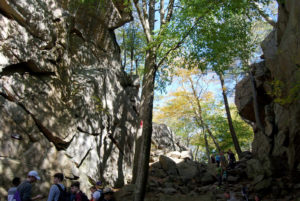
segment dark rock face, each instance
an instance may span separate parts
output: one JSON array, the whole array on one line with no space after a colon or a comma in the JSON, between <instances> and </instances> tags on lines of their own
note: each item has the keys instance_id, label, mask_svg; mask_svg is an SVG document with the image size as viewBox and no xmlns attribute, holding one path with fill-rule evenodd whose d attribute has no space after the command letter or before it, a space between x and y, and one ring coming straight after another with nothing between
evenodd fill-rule
<instances>
[{"instance_id":1,"label":"dark rock face","mask_svg":"<svg viewBox=\"0 0 300 201\"><path fill-rule=\"evenodd\" d=\"M248 162L249 176L253 178L261 177L265 180L259 182L258 190L271 185L269 177L290 176L291 179L299 180L300 164L300 158L297 153L300 151L300 77L300 34L299 30L300 24L300 1L294 0L288 0L283 3L279 3L279 17L277 27L262 43L264 61L253 65L252 69L254 73L258 98L260 117L263 122L264 132L256 128L250 79L249 77L245 77L236 87L236 94L235 101L241 116L254 124L255 137L253 144L253 152L256 157Z\"/></svg>"},{"instance_id":2,"label":"dark rock face","mask_svg":"<svg viewBox=\"0 0 300 201\"><path fill-rule=\"evenodd\" d=\"M41 190L48 189L54 172L63 172L68 179L78 179L86 184L90 177L95 180L101 179L114 186L120 186L129 181L131 176L135 134L137 130L138 120L136 109L138 88L134 79L127 76L121 68L119 47L116 42L113 30L131 19L131 15L121 1L108 0L82 4L81 1L55 0L0 0L0 7L0 123L0 177L0 192L5 192L11 179L15 176L24 178L29 170L35 169L41 174L42 178Z\"/></svg>"}]
</instances>

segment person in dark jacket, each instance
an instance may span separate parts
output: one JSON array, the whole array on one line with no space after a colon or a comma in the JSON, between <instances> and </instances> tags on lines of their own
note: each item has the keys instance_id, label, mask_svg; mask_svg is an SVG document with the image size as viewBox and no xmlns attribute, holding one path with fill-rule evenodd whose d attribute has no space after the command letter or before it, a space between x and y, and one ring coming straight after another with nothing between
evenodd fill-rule
<instances>
[{"instance_id":1,"label":"person in dark jacket","mask_svg":"<svg viewBox=\"0 0 300 201\"><path fill-rule=\"evenodd\" d=\"M113 193L114 194L113 190L110 188L105 188L103 191L104 197L103 201L115 201L114 197Z\"/></svg>"},{"instance_id":2,"label":"person in dark jacket","mask_svg":"<svg viewBox=\"0 0 300 201\"><path fill-rule=\"evenodd\" d=\"M231 150L230 148L227 153L228 154L229 168L233 169L235 167L236 159L234 154Z\"/></svg>"},{"instance_id":3,"label":"person in dark jacket","mask_svg":"<svg viewBox=\"0 0 300 201\"><path fill-rule=\"evenodd\" d=\"M42 198L44 197L40 194L34 197L31 197L32 189L32 184L36 182L38 181L36 180L40 180L40 178L37 172L33 170L28 173L26 181L25 181L21 184L18 186L17 191L19 192L21 201L28 201L37 200Z\"/></svg>"}]
</instances>

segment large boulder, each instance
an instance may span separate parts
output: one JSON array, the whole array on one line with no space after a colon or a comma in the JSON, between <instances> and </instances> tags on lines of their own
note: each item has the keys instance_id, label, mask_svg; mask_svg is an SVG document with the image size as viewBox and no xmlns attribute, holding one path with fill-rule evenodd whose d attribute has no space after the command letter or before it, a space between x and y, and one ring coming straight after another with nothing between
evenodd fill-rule
<instances>
[{"instance_id":1,"label":"large boulder","mask_svg":"<svg viewBox=\"0 0 300 201\"><path fill-rule=\"evenodd\" d=\"M128 8L120 0L93 1L93 2L54 0L0 0L0 97L0 151L1 155L0 168L0 187L7 189L11 179L15 176L24 178L29 170L35 169L41 174L42 182L38 187L43 191L48 191L53 173L58 172L63 172L69 181L76 179L82 182L82 188L87 189L90 184L86 181L102 180L106 183L115 186L120 186L130 181L131 177L134 140L138 125L137 102L138 86L136 78L127 76L121 67L120 52L113 30L131 19L131 15Z\"/></svg>"},{"instance_id":2,"label":"large boulder","mask_svg":"<svg viewBox=\"0 0 300 201\"><path fill-rule=\"evenodd\" d=\"M198 164L193 161L185 161L187 162L182 162L178 164L177 165L177 169L181 178L185 181L188 181L193 179L199 176L199 173Z\"/></svg>"},{"instance_id":3,"label":"large boulder","mask_svg":"<svg viewBox=\"0 0 300 201\"><path fill-rule=\"evenodd\" d=\"M159 163L160 163L163 170L169 174L167 175L178 175L177 166L176 168L176 163L170 158L166 156L162 155L159 158Z\"/></svg>"},{"instance_id":4,"label":"large boulder","mask_svg":"<svg viewBox=\"0 0 300 201\"><path fill-rule=\"evenodd\" d=\"M179 152L188 150L187 149L186 146L184 146L180 140L180 138L174 134L174 133L167 125L163 124L158 124L154 123L153 125L152 138L152 143L156 150L157 149L164 150L165 154L166 153L174 151L179 151Z\"/></svg>"}]
</instances>

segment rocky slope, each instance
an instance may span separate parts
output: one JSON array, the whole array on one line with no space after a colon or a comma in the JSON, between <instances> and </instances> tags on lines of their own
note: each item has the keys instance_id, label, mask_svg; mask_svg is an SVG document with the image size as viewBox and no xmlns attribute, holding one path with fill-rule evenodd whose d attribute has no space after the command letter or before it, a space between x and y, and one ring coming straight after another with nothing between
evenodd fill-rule
<instances>
[{"instance_id":1,"label":"rocky slope","mask_svg":"<svg viewBox=\"0 0 300 201\"><path fill-rule=\"evenodd\" d=\"M259 129L255 122L255 117L253 107L250 76L246 77L236 86L236 93L235 102L242 117L253 123L254 127L255 136L253 144L253 153L256 157L248 162L248 174L256 183L257 190L272 189L276 194L283 184L277 181L281 178L287 178L291 182L298 182L300 178L300 158L298 154L300 150L300 69L300 34L299 30L300 24L300 1L296 0L289 0L279 3L279 16L277 26L273 32L266 38L262 44L263 51L262 62L252 65L252 71L254 75L256 88L258 95L259 113L263 126L263 130Z\"/></svg>"},{"instance_id":2,"label":"rocky slope","mask_svg":"<svg viewBox=\"0 0 300 201\"><path fill-rule=\"evenodd\" d=\"M262 196L264 201L300 201L300 183L294 184L289 181L285 178L277 179L277 185L273 186L275 192L265 191L260 191L259 186L263 187L264 183L262 183L258 180L254 180L248 176L250 170L247 167L249 161L253 160L251 152L244 152L241 160L237 162L235 168L226 170L228 177L226 183L225 180L219 188L216 176L216 164L206 164L193 161L189 151L171 151L162 156L157 150L151 154L159 157L150 165L149 175L146 194L145 201L183 201L222 201L226 200L224 194L225 192L229 192L239 200L243 200L243 196L241 192L242 187L246 186L248 190L248 198L252 200L254 199L254 195ZM133 200L133 195L135 186L133 184L129 185L125 185L122 189L118 189L116 193L117 200L128 201ZM260 186L256 184L260 182ZM281 184L280 188L277 187Z\"/></svg>"},{"instance_id":3,"label":"rocky slope","mask_svg":"<svg viewBox=\"0 0 300 201\"><path fill-rule=\"evenodd\" d=\"M128 77L121 68L120 53L113 30L131 19L131 15L121 1L116 0L94 1L96 3L80 3L83 1L53 0L0 0L0 112L1 116L0 121L0 193L4 194L13 176L25 177L27 172L32 169L38 170L42 177L42 182L39 186L40 190L48 190L51 175L57 171L63 172L69 180L76 179L85 183L84 189L87 185L88 178L101 179L107 183L116 186L120 186L129 181L131 176L134 145L134 140L138 124L137 111L137 97L139 82L136 78Z\"/></svg>"}]
</instances>

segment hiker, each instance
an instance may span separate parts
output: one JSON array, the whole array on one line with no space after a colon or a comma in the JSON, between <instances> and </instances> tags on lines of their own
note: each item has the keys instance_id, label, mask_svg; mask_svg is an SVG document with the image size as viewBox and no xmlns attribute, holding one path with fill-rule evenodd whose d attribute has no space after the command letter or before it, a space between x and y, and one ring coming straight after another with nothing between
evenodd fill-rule
<instances>
[{"instance_id":1,"label":"hiker","mask_svg":"<svg viewBox=\"0 0 300 201\"><path fill-rule=\"evenodd\" d=\"M219 165L216 170L217 174L216 175L218 182L218 186L219 188L222 184L222 181L223 169L221 165Z\"/></svg>"},{"instance_id":2,"label":"hiker","mask_svg":"<svg viewBox=\"0 0 300 201\"><path fill-rule=\"evenodd\" d=\"M51 187L49 193L49 195L47 201L58 201L59 199L60 194L66 192L66 190L63 184L62 183L62 182L64 178L64 177L63 173L57 173L53 175L54 179L54 183Z\"/></svg>"},{"instance_id":3,"label":"hiker","mask_svg":"<svg viewBox=\"0 0 300 201\"><path fill-rule=\"evenodd\" d=\"M246 201L250 200L248 198L248 189L246 185L247 184L243 184L241 192L244 200Z\"/></svg>"},{"instance_id":4,"label":"hiker","mask_svg":"<svg viewBox=\"0 0 300 201\"><path fill-rule=\"evenodd\" d=\"M227 168L224 166L222 166L222 173L223 171L222 178L222 182L225 181L223 182L227 182L227 175L228 177L227 172Z\"/></svg>"},{"instance_id":5,"label":"hiker","mask_svg":"<svg viewBox=\"0 0 300 201\"><path fill-rule=\"evenodd\" d=\"M115 201L113 194L114 194L114 193L111 188L105 188L103 191L104 198L103 201Z\"/></svg>"},{"instance_id":6,"label":"hiker","mask_svg":"<svg viewBox=\"0 0 300 201\"><path fill-rule=\"evenodd\" d=\"M100 201L100 197L104 195L103 194L102 191L98 191L96 187L97 186L93 186L90 188L91 192L92 192L90 201Z\"/></svg>"},{"instance_id":7,"label":"hiker","mask_svg":"<svg viewBox=\"0 0 300 201\"><path fill-rule=\"evenodd\" d=\"M212 164L216 163L216 160L214 154L212 154L211 157L211 162Z\"/></svg>"},{"instance_id":8,"label":"hiker","mask_svg":"<svg viewBox=\"0 0 300 201\"><path fill-rule=\"evenodd\" d=\"M233 168L232 169L235 167L236 159L234 154L231 150L230 148L227 153L228 154L229 168Z\"/></svg>"},{"instance_id":9,"label":"hiker","mask_svg":"<svg viewBox=\"0 0 300 201\"><path fill-rule=\"evenodd\" d=\"M238 201L235 197L234 193L230 192L225 192L224 195L227 200L228 201Z\"/></svg>"},{"instance_id":10,"label":"hiker","mask_svg":"<svg viewBox=\"0 0 300 201\"><path fill-rule=\"evenodd\" d=\"M17 187L17 193L21 196L19 197L21 201L26 201L37 200L42 198L44 197L40 194L34 197L31 197L32 188L32 184L33 184L39 180L40 180L40 178L37 172L33 170L28 173L28 175L26 181L25 181ZM18 201L17 198L16 201Z\"/></svg>"},{"instance_id":11,"label":"hiker","mask_svg":"<svg viewBox=\"0 0 300 201\"><path fill-rule=\"evenodd\" d=\"M97 193L98 192L100 196L99 197L100 200L103 200L103 186L104 188L102 181L100 181L96 182Z\"/></svg>"},{"instance_id":12,"label":"hiker","mask_svg":"<svg viewBox=\"0 0 300 201\"><path fill-rule=\"evenodd\" d=\"M11 187L8 191L8 201L12 201L15 193L16 193L17 189L18 186L21 182L19 177L15 177L12 181L13 187Z\"/></svg>"},{"instance_id":13,"label":"hiker","mask_svg":"<svg viewBox=\"0 0 300 201\"><path fill-rule=\"evenodd\" d=\"M221 166L220 165L220 154L216 154L215 158L216 164L217 162L217 167Z\"/></svg>"},{"instance_id":14,"label":"hiker","mask_svg":"<svg viewBox=\"0 0 300 201\"><path fill-rule=\"evenodd\" d=\"M70 187L68 191L67 191L69 195L69 199L67 200L71 201L74 201L75 199L75 194L72 193L71 189Z\"/></svg>"},{"instance_id":15,"label":"hiker","mask_svg":"<svg viewBox=\"0 0 300 201\"><path fill-rule=\"evenodd\" d=\"M91 186L90 188L91 194L91 199L90 197L89 201L93 201L93 194L96 190L96 187L95 186Z\"/></svg>"},{"instance_id":16,"label":"hiker","mask_svg":"<svg viewBox=\"0 0 300 201\"><path fill-rule=\"evenodd\" d=\"M73 200L70 201L88 201L88 199L86 195L80 190L80 184L79 182L75 182L71 184L71 191L75 196Z\"/></svg>"},{"instance_id":17,"label":"hiker","mask_svg":"<svg viewBox=\"0 0 300 201\"><path fill-rule=\"evenodd\" d=\"M254 197L254 200L257 201L261 201L260 197L258 197L260 196L256 194Z\"/></svg>"},{"instance_id":18,"label":"hiker","mask_svg":"<svg viewBox=\"0 0 300 201\"><path fill-rule=\"evenodd\" d=\"M221 166L226 167L227 165L227 161L225 157L223 152L220 152L220 162Z\"/></svg>"}]
</instances>

